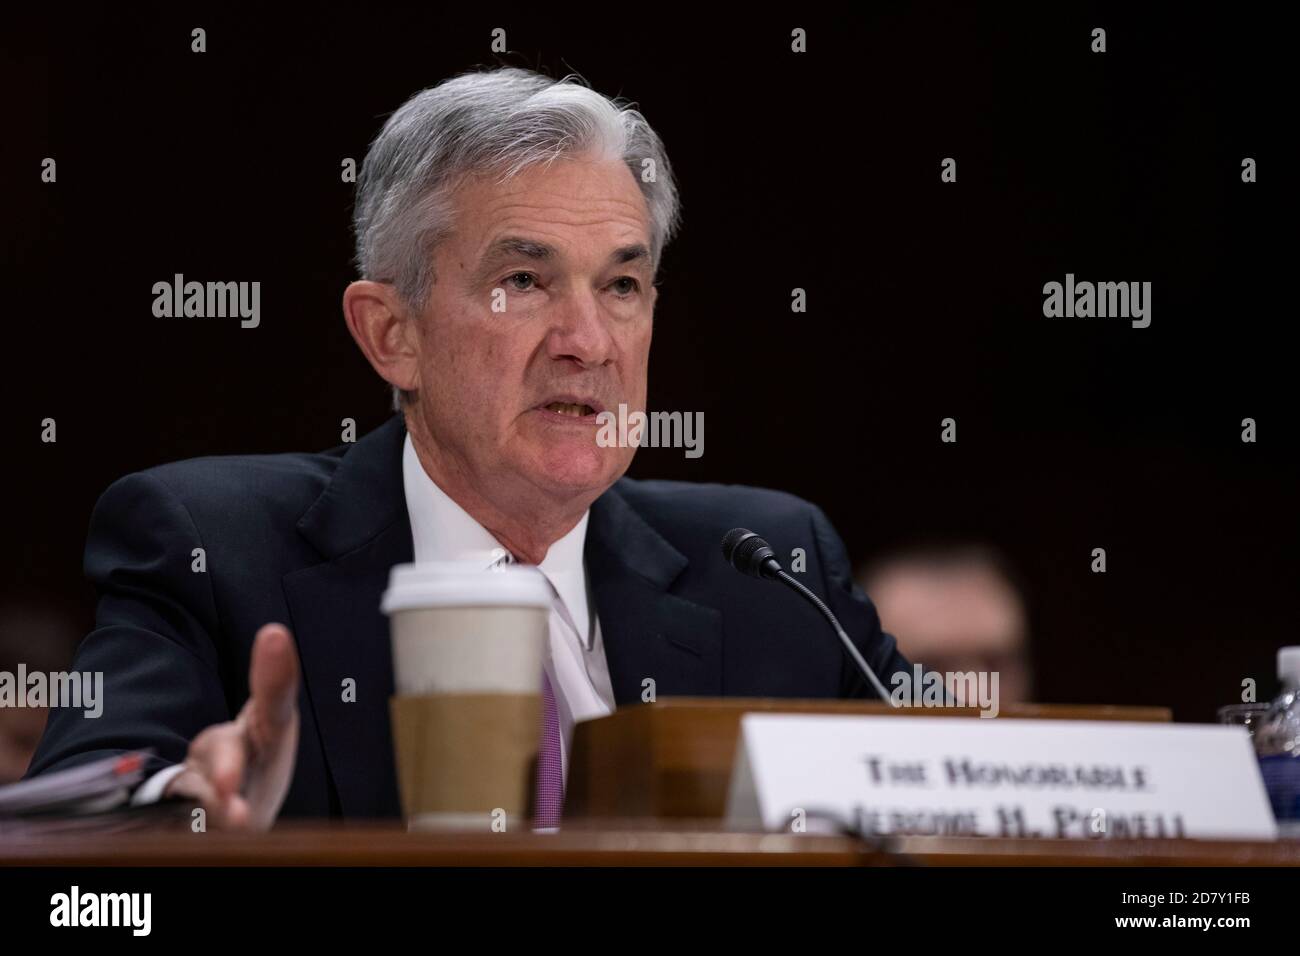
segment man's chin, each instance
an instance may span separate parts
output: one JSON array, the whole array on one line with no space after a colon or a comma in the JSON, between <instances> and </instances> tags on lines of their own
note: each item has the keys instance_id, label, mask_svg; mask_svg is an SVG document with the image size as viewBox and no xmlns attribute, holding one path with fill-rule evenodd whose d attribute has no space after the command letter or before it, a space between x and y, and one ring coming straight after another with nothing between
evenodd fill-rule
<instances>
[{"instance_id":1,"label":"man's chin","mask_svg":"<svg viewBox=\"0 0 1300 956\"><path fill-rule=\"evenodd\" d=\"M630 456L612 457L607 449L584 448L577 450L553 449L542 456L535 469L536 483L558 497L597 497L622 476L630 462Z\"/></svg>"}]
</instances>

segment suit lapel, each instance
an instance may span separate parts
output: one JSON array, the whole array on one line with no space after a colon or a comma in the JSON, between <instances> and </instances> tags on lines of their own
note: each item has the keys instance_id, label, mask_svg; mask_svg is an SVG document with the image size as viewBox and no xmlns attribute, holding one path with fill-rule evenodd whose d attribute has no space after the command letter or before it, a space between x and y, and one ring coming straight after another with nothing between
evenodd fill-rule
<instances>
[{"instance_id":1,"label":"suit lapel","mask_svg":"<svg viewBox=\"0 0 1300 956\"><path fill-rule=\"evenodd\" d=\"M344 456L328 486L298 522L298 531L326 560L284 576L283 584L301 659L306 688L344 816L351 817L400 815L389 713L393 678L388 621L378 608L392 565L413 561L413 546L402 481L401 456L405 430L399 415L355 444ZM355 701L345 699L346 680L354 681Z\"/></svg>"},{"instance_id":2,"label":"suit lapel","mask_svg":"<svg viewBox=\"0 0 1300 956\"><path fill-rule=\"evenodd\" d=\"M413 561L413 544L402 479L401 454L406 429L398 415L347 451L328 486L298 522L298 531L320 554L323 562L286 574L283 583L306 686L327 761L345 817L400 816L389 709L394 687L388 621L378 608L392 566ZM670 593L670 587L690 563L629 505L615 485L592 505L585 554L617 706L641 703L646 679L653 679L656 696L719 696L722 692L722 613ZM354 680L355 701L344 700L345 680Z\"/></svg>"},{"instance_id":3,"label":"suit lapel","mask_svg":"<svg viewBox=\"0 0 1300 956\"><path fill-rule=\"evenodd\" d=\"M670 587L690 562L631 507L615 485L593 504L588 527L585 554L617 706L641 703L646 679L654 680L655 696L719 696L722 692L722 622L719 610L697 604L670 593Z\"/></svg>"}]
</instances>

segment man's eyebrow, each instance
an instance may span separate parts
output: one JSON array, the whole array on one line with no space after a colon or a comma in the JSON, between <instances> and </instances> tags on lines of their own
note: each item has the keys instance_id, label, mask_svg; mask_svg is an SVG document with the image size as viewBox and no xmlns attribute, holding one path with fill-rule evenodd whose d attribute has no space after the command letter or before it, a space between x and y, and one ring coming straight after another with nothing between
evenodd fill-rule
<instances>
[{"instance_id":1,"label":"man's eyebrow","mask_svg":"<svg viewBox=\"0 0 1300 956\"><path fill-rule=\"evenodd\" d=\"M550 258L554 255L554 248L544 243L513 236L505 236L494 241L488 248L483 257L483 261L494 261L515 256L520 256L533 259L542 260Z\"/></svg>"},{"instance_id":2,"label":"man's eyebrow","mask_svg":"<svg viewBox=\"0 0 1300 956\"><path fill-rule=\"evenodd\" d=\"M650 257L649 249L645 244L637 243L618 248L610 255L610 261L616 264L623 264L635 261L648 261Z\"/></svg>"},{"instance_id":3,"label":"man's eyebrow","mask_svg":"<svg viewBox=\"0 0 1300 956\"><path fill-rule=\"evenodd\" d=\"M501 262L518 257L539 261L549 261L557 256L553 247L544 243L515 236L504 236L492 242L482 256L476 274L480 278L487 277ZM614 249L608 260L615 265L633 262L649 264L650 252L645 243L634 243Z\"/></svg>"},{"instance_id":4,"label":"man's eyebrow","mask_svg":"<svg viewBox=\"0 0 1300 956\"><path fill-rule=\"evenodd\" d=\"M515 236L504 236L492 242L482 256L474 274L476 282L487 278L499 264L510 259L520 257L541 261L549 260L555 256L555 250L547 244Z\"/></svg>"}]
</instances>

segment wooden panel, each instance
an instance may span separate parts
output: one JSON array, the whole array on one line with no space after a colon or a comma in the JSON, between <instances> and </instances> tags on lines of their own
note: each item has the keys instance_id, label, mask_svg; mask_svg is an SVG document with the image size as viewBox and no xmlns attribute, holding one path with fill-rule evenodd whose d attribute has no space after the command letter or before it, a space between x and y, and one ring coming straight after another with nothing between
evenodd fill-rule
<instances>
[{"instance_id":1,"label":"wooden panel","mask_svg":"<svg viewBox=\"0 0 1300 956\"><path fill-rule=\"evenodd\" d=\"M565 808L565 819L631 817L684 818L722 818L743 714L752 712L850 714L881 716L915 716L978 719L978 708L895 708L882 701L751 699L739 698L672 698L646 705L621 708L611 715L575 725ZM1152 722L1170 722L1172 713L1166 708L1027 704L1002 707L997 719L1101 720Z\"/></svg>"},{"instance_id":2,"label":"wooden panel","mask_svg":"<svg viewBox=\"0 0 1300 956\"><path fill-rule=\"evenodd\" d=\"M155 831L102 836L82 835L0 841L0 866L697 866L702 865L803 866L1300 866L1300 841L1267 843L1217 841L1017 840L973 838L907 837L874 845L846 836L724 832L708 821L695 826L644 821L621 821L600 826L567 826L556 834L410 832L393 824L349 825L286 823L265 834L202 833Z\"/></svg>"}]
</instances>

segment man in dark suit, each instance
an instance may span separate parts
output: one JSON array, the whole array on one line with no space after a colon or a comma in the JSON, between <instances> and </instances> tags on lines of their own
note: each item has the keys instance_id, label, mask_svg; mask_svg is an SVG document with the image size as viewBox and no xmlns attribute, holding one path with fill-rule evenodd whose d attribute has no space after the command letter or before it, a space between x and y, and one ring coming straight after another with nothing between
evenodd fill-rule
<instances>
[{"instance_id":1,"label":"man in dark suit","mask_svg":"<svg viewBox=\"0 0 1300 956\"><path fill-rule=\"evenodd\" d=\"M387 704L394 687L387 623L378 606L391 569L456 541L488 541L555 576L569 630L552 621L555 695L570 719L640 702L648 680L658 696L868 696L869 689L815 610L777 586L738 575L722 560L718 543L729 528L753 524L784 554L804 550L803 582L826 601L881 679L908 667L853 579L843 545L819 509L790 495L752 488L625 480L635 447L607 447L595 439L601 414L621 406L644 410L657 263L677 221L677 197L663 146L640 114L577 84L508 69L461 76L415 96L391 117L367 155L358 187L356 226L361 280L347 287L343 305L350 332L374 368L394 388L399 414L361 440L321 454L210 458L166 465L122 478L103 495L92 517L84 568L100 594L96 628L81 646L75 669L104 672L103 717L57 711L32 763L34 774L127 749L153 747L158 754L145 790L200 800L214 825L266 827L279 815L391 816L399 813ZM565 672L558 661L572 649L577 668ZM560 550L577 564L558 568Z\"/></svg>"}]
</instances>

